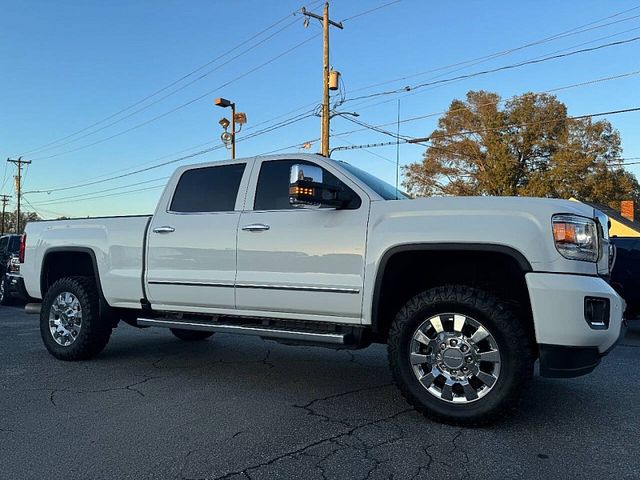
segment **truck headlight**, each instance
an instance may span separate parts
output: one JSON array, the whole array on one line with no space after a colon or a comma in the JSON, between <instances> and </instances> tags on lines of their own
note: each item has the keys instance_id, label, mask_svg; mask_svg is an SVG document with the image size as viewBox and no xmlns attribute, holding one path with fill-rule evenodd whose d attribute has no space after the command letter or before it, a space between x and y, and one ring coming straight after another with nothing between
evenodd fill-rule
<instances>
[{"instance_id":1,"label":"truck headlight","mask_svg":"<svg viewBox=\"0 0 640 480\"><path fill-rule=\"evenodd\" d=\"M561 255L567 259L597 262L599 254L598 239L598 233L595 221L591 219L575 215L563 214L552 216L553 234L556 248Z\"/></svg>"}]
</instances>

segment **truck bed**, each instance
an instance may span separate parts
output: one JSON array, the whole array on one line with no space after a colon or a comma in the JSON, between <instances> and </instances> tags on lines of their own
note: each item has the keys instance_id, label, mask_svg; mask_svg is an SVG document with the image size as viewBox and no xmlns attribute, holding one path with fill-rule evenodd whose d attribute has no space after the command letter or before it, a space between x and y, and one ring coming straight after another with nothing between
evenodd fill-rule
<instances>
[{"instance_id":1,"label":"truck bed","mask_svg":"<svg viewBox=\"0 0 640 480\"><path fill-rule=\"evenodd\" d=\"M40 287L40 269L47 254L58 251L81 248L89 252L95 261L105 298L112 307L139 308L140 300L143 296L142 283L145 234L152 215L85 218L80 219L33 222L28 224L26 230L27 237L25 263L21 269L29 295L35 298L42 298Z\"/></svg>"}]
</instances>

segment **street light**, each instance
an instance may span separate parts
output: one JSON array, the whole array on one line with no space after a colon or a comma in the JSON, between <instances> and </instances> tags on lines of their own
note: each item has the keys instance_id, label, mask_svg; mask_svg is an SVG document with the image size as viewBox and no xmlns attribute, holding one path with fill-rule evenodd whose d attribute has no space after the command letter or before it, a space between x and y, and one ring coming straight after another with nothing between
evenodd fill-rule
<instances>
[{"instance_id":1,"label":"street light","mask_svg":"<svg viewBox=\"0 0 640 480\"><path fill-rule=\"evenodd\" d=\"M214 101L214 105L224 108L231 108L231 122L225 118L221 119L219 123L222 125L225 131L222 136L222 140L227 144L230 139L231 147L231 158L235 160L235 145L236 123L240 124L241 126L247 122L246 114L242 112L236 113L235 110L235 103L223 98L218 98ZM231 126L231 130L230 135L226 130L229 125Z\"/></svg>"}]
</instances>

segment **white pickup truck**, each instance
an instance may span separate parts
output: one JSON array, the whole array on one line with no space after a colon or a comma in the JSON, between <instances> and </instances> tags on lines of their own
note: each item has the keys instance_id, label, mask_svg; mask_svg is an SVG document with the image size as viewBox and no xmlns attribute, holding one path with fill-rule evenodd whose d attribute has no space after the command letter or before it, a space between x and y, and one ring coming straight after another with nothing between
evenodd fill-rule
<instances>
[{"instance_id":1,"label":"white pickup truck","mask_svg":"<svg viewBox=\"0 0 640 480\"><path fill-rule=\"evenodd\" d=\"M286 343L360 349L374 343L387 343L392 376L406 399L422 413L439 421L463 425L485 424L508 411L531 381L536 358L544 377L573 377L591 372L622 335L624 302L607 281L612 261L606 215L581 203L553 199L468 197L412 199L372 175L348 164L315 155L291 154L193 165L179 168L170 179L153 216L107 217L29 223L21 251L22 271L28 295L43 301L29 309L39 311L42 338L51 355L63 360L86 360L102 351L120 320L139 327L167 327L182 340L202 340L218 332L256 335Z\"/></svg>"}]
</instances>

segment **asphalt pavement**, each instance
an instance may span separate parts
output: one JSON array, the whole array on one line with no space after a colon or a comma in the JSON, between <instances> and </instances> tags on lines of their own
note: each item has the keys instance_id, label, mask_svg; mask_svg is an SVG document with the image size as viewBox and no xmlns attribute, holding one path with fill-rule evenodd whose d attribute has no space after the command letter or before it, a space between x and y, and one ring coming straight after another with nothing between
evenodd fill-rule
<instances>
[{"instance_id":1,"label":"asphalt pavement","mask_svg":"<svg viewBox=\"0 0 640 480\"><path fill-rule=\"evenodd\" d=\"M189 343L176 339L165 329L137 329L121 323L104 352L94 360L77 363L60 362L49 355L41 344L37 316L25 315L19 307L0 307L0 479L281 479L542 478L640 478L640 328L630 333L593 374L578 379L556 380L536 378L518 413L490 427L471 429L456 428L428 421L409 407L392 384L384 345L351 352L309 347L290 347L257 338L217 334L205 342Z\"/></svg>"}]
</instances>

